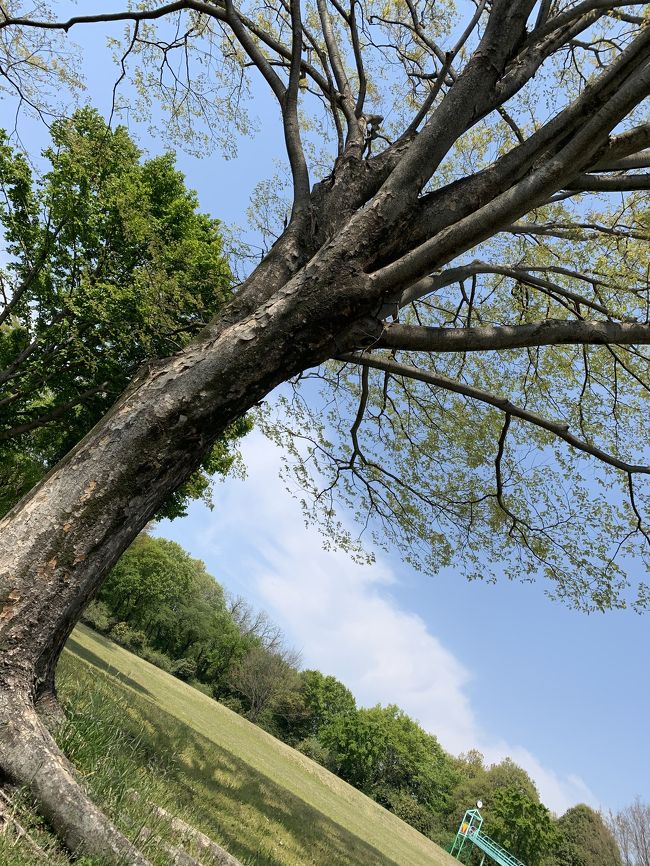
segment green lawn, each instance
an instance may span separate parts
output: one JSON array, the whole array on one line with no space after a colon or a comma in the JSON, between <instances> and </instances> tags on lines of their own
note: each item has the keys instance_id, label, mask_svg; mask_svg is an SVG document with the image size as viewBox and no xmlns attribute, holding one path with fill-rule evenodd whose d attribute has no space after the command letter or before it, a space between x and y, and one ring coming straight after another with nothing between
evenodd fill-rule
<instances>
[{"instance_id":1,"label":"green lawn","mask_svg":"<svg viewBox=\"0 0 650 866\"><path fill-rule=\"evenodd\" d=\"M134 780L127 777L156 776L154 794L162 805L196 825L248 866L302 866L307 863L323 866L450 866L457 862L425 837L317 764L189 686L84 627L78 627L70 639L60 667L61 695L74 709L89 700L91 704L77 711L76 728L70 738L72 754L97 796L115 813L127 807L122 793ZM95 747L102 752L119 755L120 772L110 767L110 756L105 758L106 771L96 769L97 755L84 755L94 734L84 733L84 724L97 726L92 717L106 702L113 703L112 718L127 731L127 739L116 746ZM123 755L127 741L130 749L128 760Z\"/></svg>"},{"instance_id":2,"label":"green lawn","mask_svg":"<svg viewBox=\"0 0 650 866\"><path fill-rule=\"evenodd\" d=\"M163 755L173 756L173 787L179 807L189 804L194 822L245 863L271 866L307 864L428 866L456 863L432 842L319 765L201 693L86 628L80 626L71 637L63 664L64 680L79 671L78 659L90 664L114 678L128 694L128 702L146 726L146 731Z\"/></svg>"}]
</instances>

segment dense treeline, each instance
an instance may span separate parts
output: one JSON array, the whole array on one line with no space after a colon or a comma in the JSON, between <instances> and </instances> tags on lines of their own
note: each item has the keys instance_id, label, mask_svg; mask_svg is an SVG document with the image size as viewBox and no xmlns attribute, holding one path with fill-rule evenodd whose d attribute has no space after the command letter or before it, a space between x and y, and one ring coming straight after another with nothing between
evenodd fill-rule
<instances>
[{"instance_id":1,"label":"dense treeline","mask_svg":"<svg viewBox=\"0 0 650 866\"><path fill-rule=\"evenodd\" d=\"M397 706L357 707L354 696L343 683L316 670L300 670L300 655L288 647L282 634L264 612L256 612L244 599L230 597L199 561L190 557L177 543L143 534L120 559L96 600L85 610L84 621L153 663L211 695L317 761L443 846L450 845L464 811L481 798L487 833L530 866L622 866L615 837L597 812L578 804L556 820L545 807L529 775L510 759L488 766L477 750L455 758L446 753L435 738Z\"/></svg>"}]
</instances>

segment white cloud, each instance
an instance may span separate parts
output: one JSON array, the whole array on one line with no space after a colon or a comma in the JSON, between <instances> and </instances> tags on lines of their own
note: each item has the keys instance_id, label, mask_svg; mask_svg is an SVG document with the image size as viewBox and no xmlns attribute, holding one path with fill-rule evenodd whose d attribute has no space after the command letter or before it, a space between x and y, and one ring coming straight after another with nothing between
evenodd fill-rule
<instances>
[{"instance_id":1,"label":"white cloud","mask_svg":"<svg viewBox=\"0 0 650 866\"><path fill-rule=\"evenodd\" d=\"M194 551L210 549L213 555L235 547L246 555L231 572L234 579L243 574L246 578L233 588L267 609L283 628L290 641L303 651L304 663L336 676L352 690L361 705L396 703L438 737L443 746L454 754L478 747L492 763L508 755L526 769L535 781L543 801L559 815L575 802L598 802L583 780L575 776L562 776L545 766L523 746L507 743L483 730L472 708L467 691L471 676L467 668L431 633L422 617L401 608L391 592L398 578L381 556L372 566L357 564L344 552L324 550L318 530L304 526L302 511L278 479L279 457L276 447L256 432L246 439L244 449L249 478L244 482L231 482L220 490L211 528L195 539ZM250 596L252 586L258 598Z\"/></svg>"}]
</instances>

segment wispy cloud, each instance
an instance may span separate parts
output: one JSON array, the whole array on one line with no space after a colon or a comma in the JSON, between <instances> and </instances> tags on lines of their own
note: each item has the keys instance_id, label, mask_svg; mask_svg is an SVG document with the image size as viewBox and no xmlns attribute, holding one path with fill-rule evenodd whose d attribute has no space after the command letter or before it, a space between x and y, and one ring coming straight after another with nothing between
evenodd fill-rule
<instances>
[{"instance_id":1,"label":"wispy cloud","mask_svg":"<svg viewBox=\"0 0 650 866\"><path fill-rule=\"evenodd\" d=\"M231 482L219 490L217 508L193 540L192 551L227 568L228 584L267 609L283 628L290 641L302 651L305 664L335 675L351 689L361 705L396 703L438 737L444 748L455 754L478 747L492 763L508 755L527 770L535 781L544 802L559 815L575 802L597 802L584 780L572 775L562 775L543 765L525 746L502 741L497 733L484 730L472 707L468 692L472 674L432 633L419 613L403 609L395 598L398 576L381 556L373 566L357 564L344 552L325 550L318 530L305 526L300 506L286 491L278 476L280 458L276 448L257 432L246 439L244 451L249 476L245 482ZM240 551L243 558L233 561L233 551Z\"/></svg>"}]
</instances>

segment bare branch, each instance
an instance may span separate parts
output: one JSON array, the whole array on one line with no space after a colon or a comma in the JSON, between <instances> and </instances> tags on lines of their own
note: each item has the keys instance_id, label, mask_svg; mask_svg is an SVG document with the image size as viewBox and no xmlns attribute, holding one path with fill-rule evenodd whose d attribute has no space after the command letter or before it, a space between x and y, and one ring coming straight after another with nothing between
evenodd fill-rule
<instances>
[{"instance_id":1,"label":"bare branch","mask_svg":"<svg viewBox=\"0 0 650 866\"><path fill-rule=\"evenodd\" d=\"M471 263L444 270L439 274L423 278L407 288L400 297L398 306L402 308L420 298L448 285L479 274L495 274L507 277L535 288L553 297L567 299L578 305L583 305L609 317L609 312L606 307L572 290L544 278L536 277L530 271L543 270L539 268L528 268L524 266L512 267L500 266L481 261L476 261Z\"/></svg>"},{"instance_id":2,"label":"bare branch","mask_svg":"<svg viewBox=\"0 0 650 866\"><path fill-rule=\"evenodd\" d=\"M368 353L335 356L335 360L364 365L390 373L395 376L401 376L426 383L467 397L491 406L506 414L520 419L540 428L552 433L576 449L592 456L603 462L629 474L650 474L650 466L630 464L571 434L568 424L551 420L517 406L507 399L467 384L411 366L402 364L392 360L377 357Z\"/></svg>"},{"instance_id":3,"label":"bare branch","mask_svg":"<svg viewBox=\"0 0 650 866\"><path fill-rule=\"evenodd\" d=\"M369 392L369 373L367 367L362 367L361 374L361 391L358 410L350 431L350 435L353 443L353 450L351 455L349 464L350 468L353 466L357 457L363 459L358 437L358 433L364 416L367 405Z\"/></svg>"},{"instance_id":4,"label":"bare branch","mask_svg":"<svg viewBox=\"0 0 650 866\"><path fill-rule=\"evenodd\" d=\"M573 240L592 240L600 234L610 235L616 237L644 240L650 240L650 234L627 226L610 226L593 223L563 223L517 223L502 227L501 231L516 234L527 234L561 238ZM588 232L588 234L579 234L582 232Z\"/></svg>"}]
</instances>

